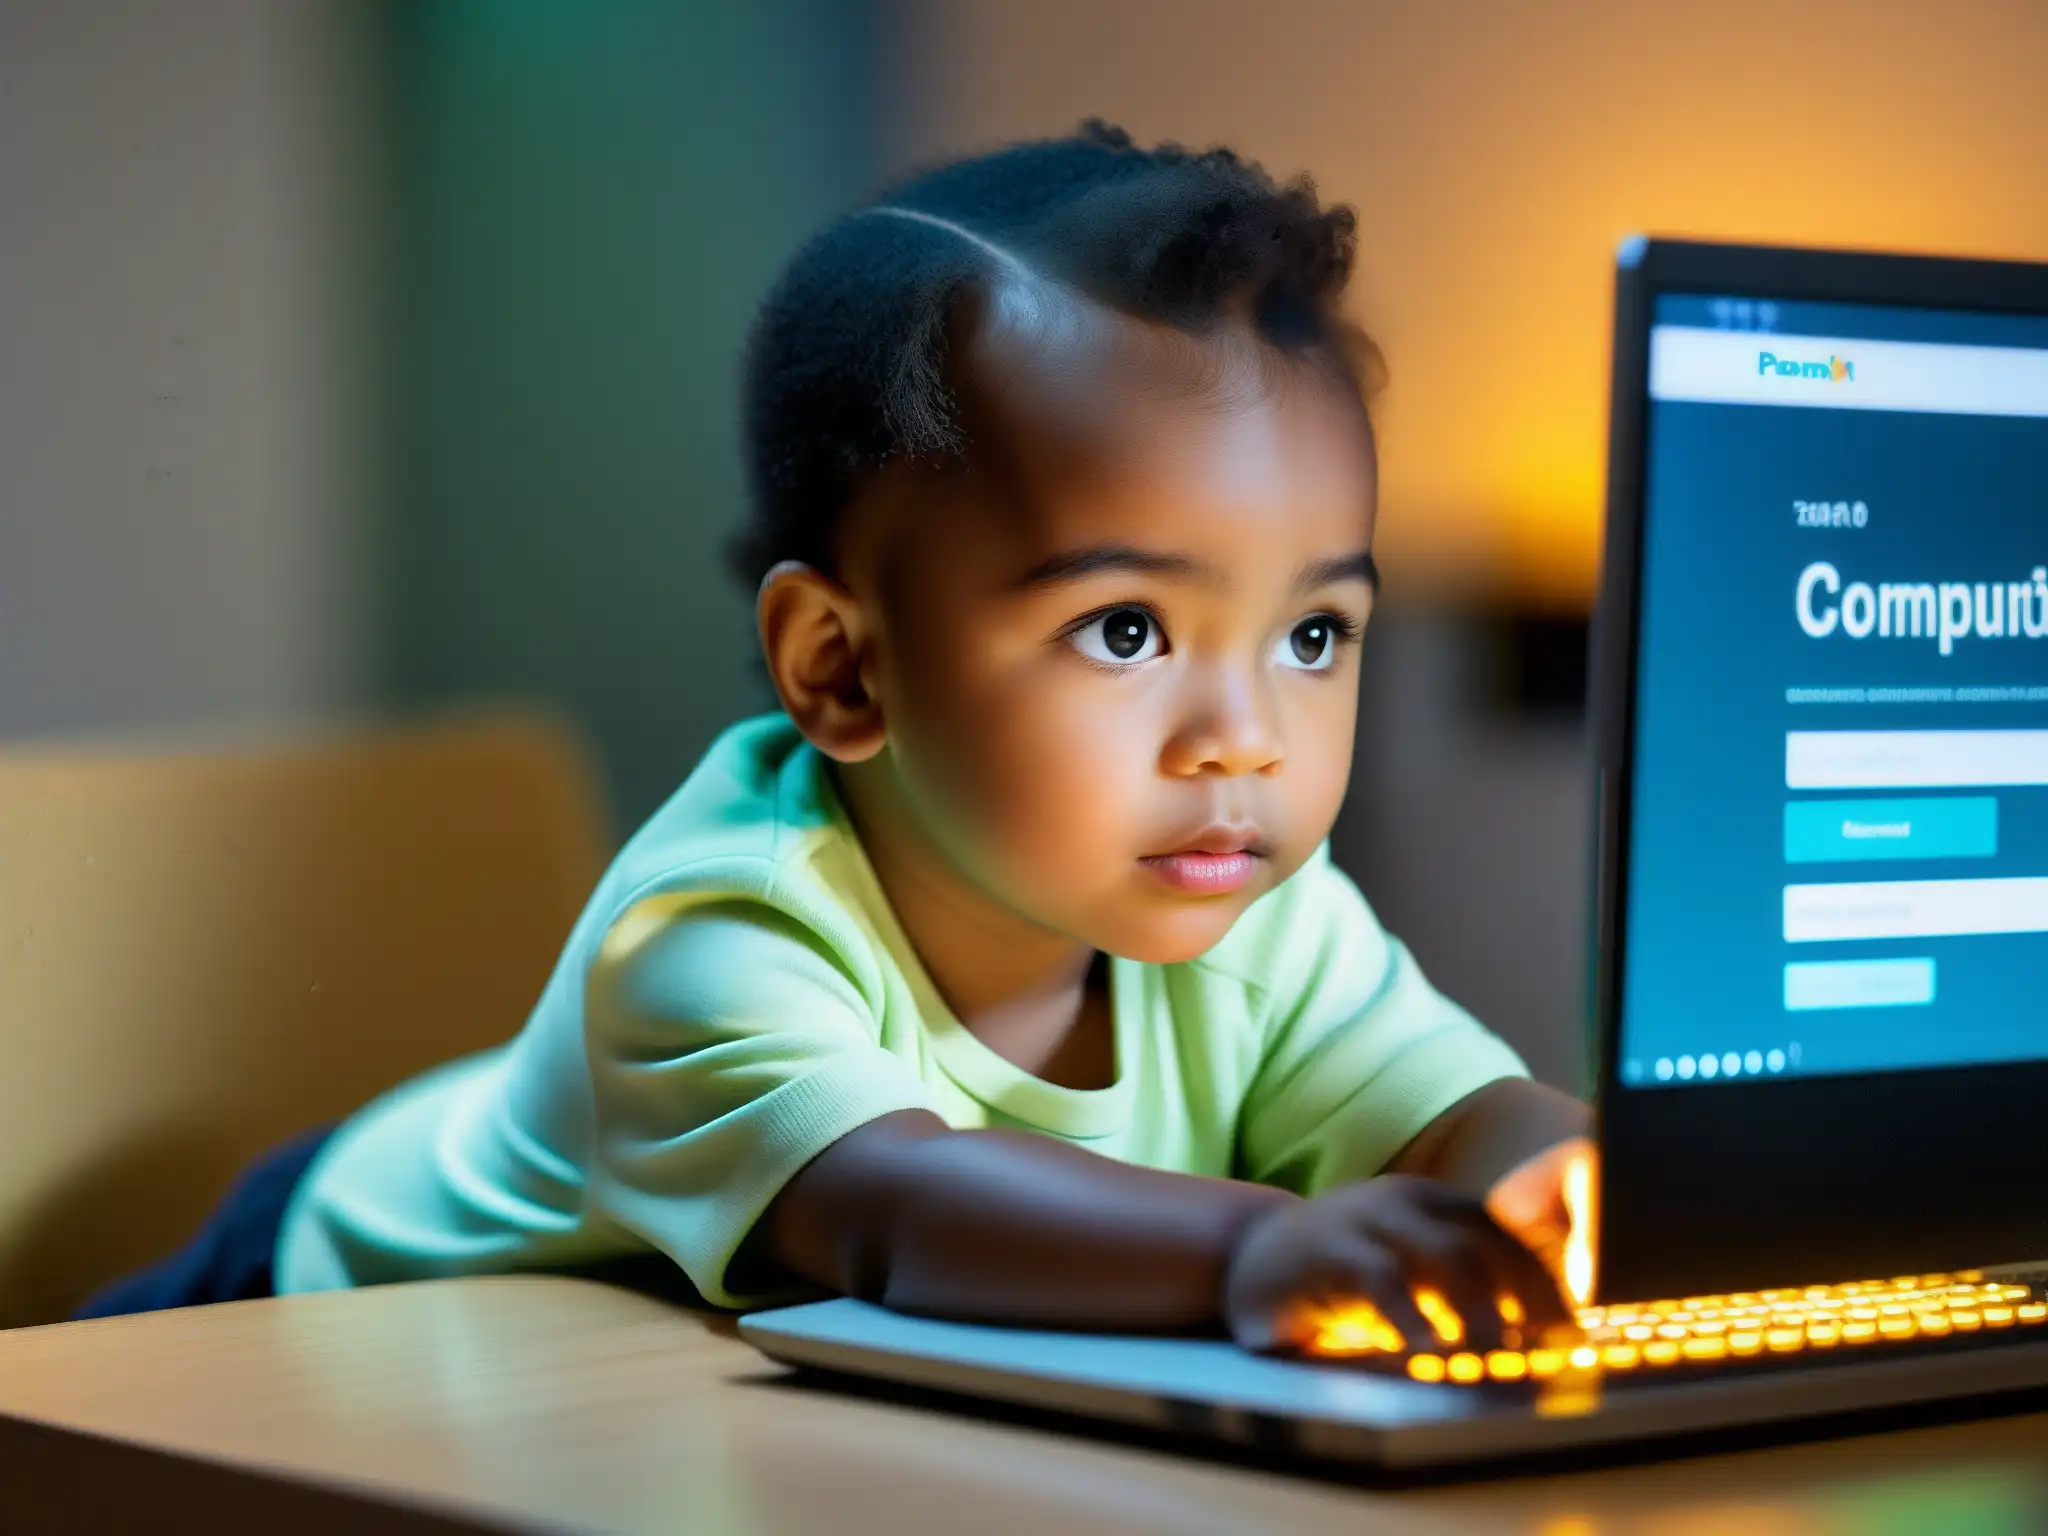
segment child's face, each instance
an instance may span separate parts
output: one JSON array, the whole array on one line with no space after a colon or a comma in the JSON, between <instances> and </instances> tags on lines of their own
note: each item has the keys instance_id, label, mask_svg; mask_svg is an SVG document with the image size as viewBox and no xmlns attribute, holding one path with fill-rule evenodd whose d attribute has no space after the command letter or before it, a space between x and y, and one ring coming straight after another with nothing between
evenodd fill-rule
<instances>
[{"instance_id":1,"label":"child's face","mask_svg":"<svg viewBox=\"0 0 2048 1536\"><path fill-rule=\"evenodd\" d=\"M1210 344L1099 315L1055 340L992 324L966 345L959 374L971 463L949 475L912 476L862 508L848 526L844 578L872 626L871 678L888 742L861 774L886 776L885 793L954 875L1017 916L1115 955L1169 964L1210 948L1252 901L1296 870L1331 829L1348 782L1357 702L1357 637L1369 619L1376 477L1371 433L1354 390L1314 364L1279 359L1246 339Z\"/></svg>"}]
</instances>

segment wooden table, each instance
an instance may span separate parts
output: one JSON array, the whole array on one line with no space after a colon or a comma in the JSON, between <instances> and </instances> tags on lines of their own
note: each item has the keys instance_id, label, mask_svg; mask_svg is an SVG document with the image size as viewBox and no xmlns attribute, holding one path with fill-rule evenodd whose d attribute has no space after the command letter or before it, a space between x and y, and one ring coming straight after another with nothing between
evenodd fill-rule
<instances>
[{"instance_id":1,"label":"wooden table","mask_svg":"<svg viewBox=\"0 0 2048 1536\"><path fill-rule=\"evenodd\" d=\"M212 1529L447 1531L497 1529L732 1533L969 1531L974 1536L1062 1536L1068 1532L1527 1532L1542 1536L1702 1536L1706 1533L2019 1532L2048 1529L2048 1413L1604 1469L1392 1490L1213 1462L1188 1453L797 1385L735 1338L729 1325L594 1282L523 1276L399 1286L0 1333L0 1528L17 1531L24 1511L58 1510L71 1528L111 1529L124 1494L156 1504L156 1530L196 1528L174 1516L212 1500Z\"/></svg>"}]
</instances>

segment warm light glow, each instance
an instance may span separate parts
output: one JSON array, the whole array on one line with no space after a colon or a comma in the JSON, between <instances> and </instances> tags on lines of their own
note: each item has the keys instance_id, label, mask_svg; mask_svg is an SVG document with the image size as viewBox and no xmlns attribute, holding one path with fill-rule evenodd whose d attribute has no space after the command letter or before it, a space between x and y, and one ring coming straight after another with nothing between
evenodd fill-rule
<instances>
[{"instance_id":1,"label":"warm light glow","mask_svg":"<svg viewBox=\"0 0 2048 1536\"><path fill-rule=\"evenodd\" d=\"M1363 1298L1354 1301L1310 1309L1300 1329L1309 1340L1307 1353L1335 1357L1407 1353L1409 1343L1376 1306ZM1435 1334L1437 1343L1454 1349L1466 1336L1465 1322L1440 1291L1420 1286L1410 1295ZM1511 1332L1527 1318L1521 1303L1513 1296L1504 1294L1498 1298L1501 1317Z\"/></svg>"},{"instance_id":2,"label":"warm light glow","mask_svg":"<svg viewBox=\"0 0 2048 1536\"><path fill-rule=\"evenodd\" d=\"M1441 1344L1454 1347L1464 1341L1465 1331L1463 1320L1440 1292L1426 1287L1416 1289L1412 1295L1417 1308L1428 1323Z\"/></svg>"},{"instance_id":3,"label":"warm light glow","mask_svg":"<svg viewBox=\"0 0 2048 1536\"><path fill-rule=\"evenodd\" d=\"M1407 1350L1407 1342L1379 1310L1368 1301L1359 1300L1339 1306L1320 1309L1309 1321L1309 1353L1337 1357L1382 1353L1400 1354Z\"/></svg>"},{"instance_id":4,"label":"warm light glow","mask_svg":"<svg viewBox=\"0 0 2048 1536\"><path fill-rule=\"evenodd\" d=\"M1592 1153L1583 1151L1568 1162L1564 1172L1562 1194L1569 1220L1563 1260L1565 1294L1575 1307L1584 1307L1591 1303L1594 1294L1597 1209Z\"/></svg>"},{"instance_id":5,"label":"warm light glow","mask_svg":"<svg viewBox=\"0 0 2048 1536\"><path fill-rule=\"evenodd\" d=\"M1421 1383L1544 1382L1683 1365L1711 1368L1725 1363L1847 1345L1877 1347L1986 1329L2007 1329L2048 1323L2048 1301L2036 1300L2034 1290L1966 1274L1912 1277L1663 1301L1577 1308L1580 1338L1552 1339L1548 1348L1403 1355L1405 1345L1376 1309L1363 1302L1325 1312L1312 1353L1337 1356L1384 1354L1402 1358L1407 1375ZM1418 1289L1416 1303L1446 1345L1455 1345L1465 1337L1464 1324L1440 1293ZM1521 1315L1512 1298L1502 1297L1502 1317L1511 1322Z\"/></svg>"}]
</instances>

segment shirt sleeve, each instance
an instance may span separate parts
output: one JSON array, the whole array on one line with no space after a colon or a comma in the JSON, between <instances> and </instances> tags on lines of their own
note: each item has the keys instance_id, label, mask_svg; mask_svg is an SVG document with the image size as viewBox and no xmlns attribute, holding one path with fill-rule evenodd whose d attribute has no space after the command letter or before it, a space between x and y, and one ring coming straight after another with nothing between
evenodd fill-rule
<instances>
[{"instance_id":1,"label":"shirt sleeve","mask_svg":"<svg viewBox=\"0 0 2048 1536\"><path fill-rule=\"evenodd\" d=\"M737 1308L777 1298L736 1289L732 1258L774 1198L796 1173L839 1138L884 1113L935 1106L912 1067L882 1047L878 1024L848 963L804 924L768 904L742 900L695 906L657 898L630 910L614 927L590 973L586 993L586 1040L596 1116L591 1178L606 1214L675 1259L707 1302Z\"/></svg>"},{"instance_id":2,"label":"shirt sleeve","mask_svg":"<svg viewBox=\"0 0 2048 1536\"><path fill-rule=\"evenodd\" d=\"M1244 1176L1310 1196L1378 1173L1424 1128L1468 1094L1501 1078L1528 1076L1515 1051L1429 984L1406 947L1383 930L1353 883L1324 852L1295 877L1300 884L1269 920L1278 931L1271 949L1279 962L1266 972L1287 984L1270 998L1264 1050L1242 1106L1238 1157Z\"/></svg>"}]
</instances>

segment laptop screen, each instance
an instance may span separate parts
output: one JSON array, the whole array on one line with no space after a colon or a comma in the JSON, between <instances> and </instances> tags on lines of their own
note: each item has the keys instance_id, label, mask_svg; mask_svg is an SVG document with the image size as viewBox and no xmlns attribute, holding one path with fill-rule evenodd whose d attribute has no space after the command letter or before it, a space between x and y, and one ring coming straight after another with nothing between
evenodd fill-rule
<instances>
[{"instance_id":1,"label":"laptop screen","mask_svg":"<svg viewBox=\"0 0 2048 1536\"><path fill-rule=\"evenodd\" d=\"M1627 897L1628 961L1620 992L1619 1080L1633 1090L1711 1090L1745 1080L2005 1063L2048 1056L2048 672L2048 318L1734 294L1663 293L1650 307Z\"/></svg>"}]
</instances>

